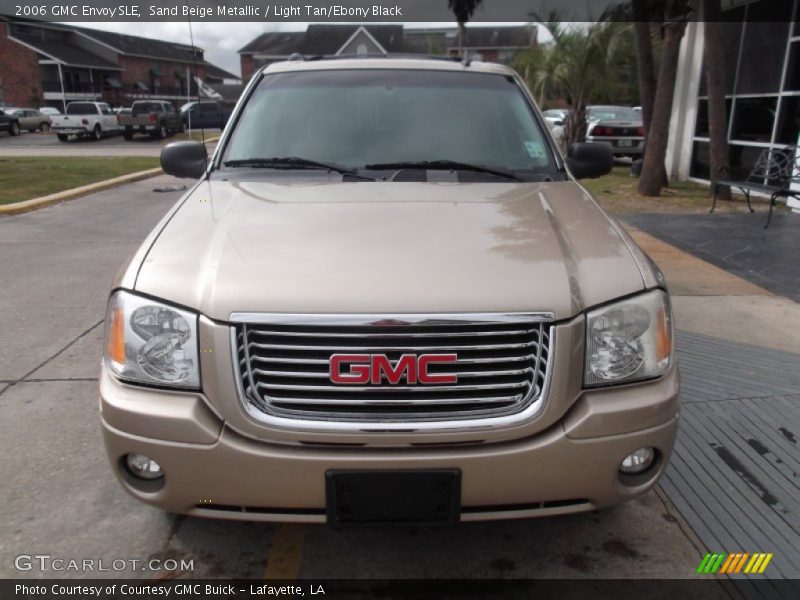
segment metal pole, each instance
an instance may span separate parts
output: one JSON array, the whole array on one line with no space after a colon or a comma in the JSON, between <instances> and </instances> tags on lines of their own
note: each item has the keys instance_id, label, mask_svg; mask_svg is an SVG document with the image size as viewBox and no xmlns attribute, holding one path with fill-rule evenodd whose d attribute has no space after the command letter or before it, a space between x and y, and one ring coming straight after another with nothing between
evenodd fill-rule
<instances>
[{"instance_id":1,"label":"metal pole","mask_svg":"<svg viewBox=\"0 0 800 600\"><path fill-rule=\"evenodd\" d=\"M59 80L61 89L62 97L62 109L65 115L66 113L66 101L63 80L63 75L62 73L61 62L56 65L58 66Z\"/></svg>"},{"instance_id":2,"label":"metal pole","mask_svg":"<svg viewBox=\"0 0 800 600\"><path fill-rule=\"evenodd\" d=\"M186 66L186 76L187 110L188 132L191 140L191 108L188 104L191 100L191 89L190 68L188 64Z\"/></svg>"}]
</instances>

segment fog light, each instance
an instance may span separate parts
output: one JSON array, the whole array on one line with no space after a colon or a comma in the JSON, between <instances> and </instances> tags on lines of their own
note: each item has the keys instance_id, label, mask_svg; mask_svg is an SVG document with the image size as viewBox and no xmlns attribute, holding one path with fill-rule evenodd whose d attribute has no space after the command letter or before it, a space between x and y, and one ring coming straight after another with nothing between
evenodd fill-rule
<instances>
[{"instance_id":1,"label":"fog light","mask_svg":"<svg viewBox=\"0 0 800 600\"><path fill-rule=\"evenodd\" d=\"M636 450L624 458L620 465L619 469L622 473L631 474L638 474L643 472L649 468L653 463L655 456L655 450L651 447L644 447Z\"/></svg>"},{"instance_id":2,"label":"fog light","mask_svg":"<svg viewBox=\"0 0 800 600\"><path fill-rule=\"evenodd\" d=\"M159 464L155 461L146 456L140 454L133 453L126 455L125 463L131 474L139 478L147 480L156 480L163 476L163 472Z\"/></svg>"}]
</instances>

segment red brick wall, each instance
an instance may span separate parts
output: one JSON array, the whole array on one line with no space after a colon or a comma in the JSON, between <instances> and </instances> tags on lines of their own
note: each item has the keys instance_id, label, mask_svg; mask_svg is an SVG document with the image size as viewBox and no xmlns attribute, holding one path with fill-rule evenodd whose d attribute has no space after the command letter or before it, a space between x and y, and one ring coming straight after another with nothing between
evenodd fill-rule
<instances>
[{"instance_id":1,"label":"red brick wall","mask_svg":"<svg viewBox=\"0 0 800 600\"><path fill-rule=\"evenodd\" d=\"M242 77L243 83L247 83L252 76L254 71L254 67L253 56L248 54L241 54L240 58Z\"/></svg>"},{"instance_id":2,"label":"red brick wall","mask_svg":"<svg viewBox=\"0 0 800 600\"><path fill-rule=\"evenodd\" d=\"M38 61L36 53L25 46L8 39L7 33L8 24L0 22L0 76L0 84L2 88L2 100L7 105L38 108L42 103L43 96L42 92Z\"/></svg>"}]
</instances>

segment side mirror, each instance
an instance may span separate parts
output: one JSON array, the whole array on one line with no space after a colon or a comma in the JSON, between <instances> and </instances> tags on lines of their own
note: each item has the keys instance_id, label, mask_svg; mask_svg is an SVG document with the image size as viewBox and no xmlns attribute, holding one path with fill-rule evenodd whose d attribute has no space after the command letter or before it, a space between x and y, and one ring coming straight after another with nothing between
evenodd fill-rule
<instances>
[{"instance_id":1,"label":"side mirror","mask_svg":"<svg viewBox=\"0 0 800 600\"><path fill-rule=\"evenodd\" d=\"M160 157L160 164L165 173L176 177L198 179L205 173L208 162L208 155L204 143L193 141L182 141L170 143L162 149Z\"/></svg>"},{"instance_id":2,"label":"side mirror","mask_svg":"<svg viewBox=\"0 0 800 600\"><path fill-rule=\"evenodd\" d=\"M568 153L567 164L574 177L578 179L591 178L597 178L610 173L614 165L614 159L613 154L609 146L601 143L575 143L570 148Z\"/></svg>"}]
</instances>

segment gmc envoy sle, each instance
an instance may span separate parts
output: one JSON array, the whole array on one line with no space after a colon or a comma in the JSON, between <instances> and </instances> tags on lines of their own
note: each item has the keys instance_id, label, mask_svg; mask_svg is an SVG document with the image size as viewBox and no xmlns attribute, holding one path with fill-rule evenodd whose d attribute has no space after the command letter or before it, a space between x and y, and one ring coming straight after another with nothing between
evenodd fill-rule
<instances>
[{"instance_id":1,"label":"gmc envoy sle","mask_svg":"<svg viewBox=\"0 0 800 600\"><path fill-rule=\"evenodd\" d=\"M270 65L253 76L211 158L199 142L180 142L164 148L161 160L166 173L199 180L162 220L117 276L109 302L100 388L102 427L109 458L122 486L137 499L175 513L238 519L329 523L337 526L371 523L446 523L578 512L621 503L650 489L667 467L677 429L679 404L670 302L660 270L576 180L606 174L614 162L606 146L577 144L562 158L524 82L510 69L496 64L401 58L298 59Z\"/></svg>"}]
</instances>

